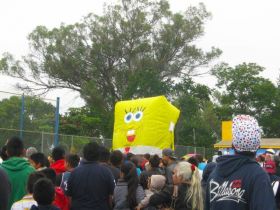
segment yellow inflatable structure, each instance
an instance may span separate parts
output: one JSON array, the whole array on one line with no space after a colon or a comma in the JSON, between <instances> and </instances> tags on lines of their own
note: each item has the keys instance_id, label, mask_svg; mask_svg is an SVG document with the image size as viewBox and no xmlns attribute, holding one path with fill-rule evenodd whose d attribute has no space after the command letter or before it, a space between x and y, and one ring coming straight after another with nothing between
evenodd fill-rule
<instances>
[{"instance_id":1,"label":"yellow inflatable structure","mask_svg":"<svg viewBox=\"0 0 280 210\"><path fill-rule=\"evenodd\" d=\"M165 148L170 148L174 149L174 129L180 113L178 109L170 103L167 100L164 96L159 96L157 97L145 98L134 100L117 102L115 106L115 116L113 140L113 150L120 150L125 153L131 152L135 154L143 154L148 153L161 155L161 150Z\"/></svg>"}]
</instances>

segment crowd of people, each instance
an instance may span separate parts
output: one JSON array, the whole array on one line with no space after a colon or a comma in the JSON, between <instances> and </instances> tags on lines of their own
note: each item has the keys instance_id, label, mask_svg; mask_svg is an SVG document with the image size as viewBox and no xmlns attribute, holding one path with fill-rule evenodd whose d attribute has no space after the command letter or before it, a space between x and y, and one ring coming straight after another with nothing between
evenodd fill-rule
<instances>
[{"instance_id":1,"label":"crowd of people","mask_svg":"<svg viewBox=\"0 0 280 210\"><path fill-rule=\"evenodd\" d=\"M222 209L259 210L273 210L280 209L280 161L279 154L270 149L263 154L256 156L256 151L260 146L261 130L256 120L251 116L239 115L233 119L233 139L232 146L235 151L235 155L222 155L220 152L207 160L198 154L178 159L170 148L162 149L162 155L151 154L136 155L131 153L125 154L118 150L112 151L94 142L84 145L81 157L76 154L66 154L64 149L58 146L53 149L49 157L32 147L25 150L23 142L19 137L11 137L1 150L0 181L0 210L59 210L142 210L218 210Z\"/></svg>"}]
</instances>

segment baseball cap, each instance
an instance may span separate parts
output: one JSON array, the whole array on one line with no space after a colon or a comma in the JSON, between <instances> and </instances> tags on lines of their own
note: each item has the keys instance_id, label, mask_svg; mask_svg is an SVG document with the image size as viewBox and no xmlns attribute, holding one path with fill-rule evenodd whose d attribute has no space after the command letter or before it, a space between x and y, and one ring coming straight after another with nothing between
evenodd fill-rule
<instances>
[{"instance_id":1,"label":"baseball cap","mask_svg":"<svg viewBox=\"0 0 280 210\"><path fill-rule=\"evenodd\" d=\"M162 156L167 156L173 159L176 159L176 157L173 150L169 148L165 148L167 149L163 149L162 152Z\"/></svg>"},{"instance_id":2,"label":"baseball cap","mask_svg":"<svg viewBox=\"0 0 280 210\"><path fill-rule=\"evenodd\" d=\"M275 153L276 152L272 149L267 149L266 152L267 153L274 155Z\"/></svg>"},{"instance_id":3,"label":"baseball cap","mask_svg":"<svg viewBox=\"0 0 280 210\"><path fill-rule=\"evenodd\" d=\"M256 119L254 117L247 115L237 115L237 116L233 118L233 122L232 129L233 139L232 144L236 151L241 152L246 152L244 151L251 152L256 152L260 145L261 134L261 130Z\"/></svg>"}]
</instances>

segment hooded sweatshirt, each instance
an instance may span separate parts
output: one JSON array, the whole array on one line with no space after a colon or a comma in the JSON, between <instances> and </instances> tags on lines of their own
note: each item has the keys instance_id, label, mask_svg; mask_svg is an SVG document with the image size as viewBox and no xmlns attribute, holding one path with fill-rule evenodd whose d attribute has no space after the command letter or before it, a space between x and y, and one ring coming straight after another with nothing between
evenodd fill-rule
<instances>
[{"instance_id":1,"label":"hooded sweatshirt","mask_svg":"<svg viewBox=\"0 0 280 210\"><path fill-rule=\"evenodd\" d=\"M273 193L269 178L267 174L256 161L247 156L239 155L226 155L218 158L216 169L211 174L207 182L206 195L205 210L218 210L222 209L233 210L276 210L276 207Z\"/></svg>"},{"instance_id":2,"label":"hooded sweatshirt","mask_svg":"<svg viewBox=\"0 0 280 210\"><path fill-rule=\"evenodd\" d=\"M26 188L27 184L27 180L29 176L35 169L30 165L28 161L23 158L17 157L12 157L5 161L1 164L1 168L3 168L7 174L11 185L11 195L9 201L8 209L10 209L13 203L23 198L23 196L27 194Z\"/></svg>"},{"instance_id":3,"label":"hooded sweatshirt","mask_svg":"<svg viewBox=\"0 0 280 210\"><path fill-rule=\"evenodd\" d=\"M63 159L61 159L56 161L50 165L50 168L54 169L57 175L65 172L66 171L65 164L65 160Z\"/></svg>"}]
</instances>

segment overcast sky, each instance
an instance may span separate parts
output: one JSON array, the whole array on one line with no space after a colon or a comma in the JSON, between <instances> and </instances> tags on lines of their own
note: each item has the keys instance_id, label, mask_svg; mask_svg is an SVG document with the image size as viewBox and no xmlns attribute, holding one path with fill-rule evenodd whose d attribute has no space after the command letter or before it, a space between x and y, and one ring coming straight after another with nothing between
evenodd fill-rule
<instances>
[{"instance_id":1,"label":"overcast sky","mask_svg":"<svg viewBox=\"0 0 280 210\"><path fill-rule=\"evenodd\" d=\"M280 30L279 26L280 14L280 0L274 0L267 1L263 0L195 0L170 0L172 10L177 11L183 11L189 4L196 5L200 2L204 3L213 16L212 20L208 21L206 25L205 35L197 44L206 50L213 46L218 47L224 52L217 62L225 61L231 65L236 65L243 62L255 62L266 68L263 76L270 79L275 82L278 76L280 67L280 60L279 56L280 48ZM111 0L51 0L2 0L0 3L0 25L1 29L0 38L0 55L4 52L9 52L19 57L26 54L28 51L27 35L38 25L44 25L49 28L58 27L62 22L68 24L79 21L84 16L91 12L101 14L104 2L115 2ZM62 90L64 91L56 91L46 96L49 98L61 97L61 109L63 113L69 107L83 105L76 92ZM0 91L17 92L13 87L16 83L15 80L0 75ZM199 82L206 83L210 78L198 78ZM0 98L7 97L10 95L0 93ZM214 84L213 80L210 85Z\"/></svg>"}]
</instances>

